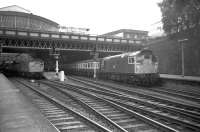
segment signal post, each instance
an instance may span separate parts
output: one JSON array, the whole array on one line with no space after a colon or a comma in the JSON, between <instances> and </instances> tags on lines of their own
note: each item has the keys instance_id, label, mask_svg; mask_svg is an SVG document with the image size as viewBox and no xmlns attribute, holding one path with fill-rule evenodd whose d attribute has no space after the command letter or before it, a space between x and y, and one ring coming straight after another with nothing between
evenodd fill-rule
<instances>
[{"instance_id":1,"label":"signal post","mask_svg":"<svg viewBox=\"0 0 200 132\"><path fill-rule=\"evenodd\" d=\"M60 54L60 50L55 48L54 46L50 51L50 55L53 56L56 61L56 68L55 66L56 75L59 75L59 63L58 62Z\"/></svg>"},{"instance_id":2,"label":"signal post","mask_svg":"<svg viewBox=\"0 0 200 132\"><path fill-rule=\"evenodd\" d=\"M90 55L92 55L95 62L93 63L94 71L93 78L96 79L97 75L96 76L97 72L97 62L96 62L99 56L99 53L97 51L97 46L96 44L94 48L90 53Z\"/></svg>"}]
</instances>

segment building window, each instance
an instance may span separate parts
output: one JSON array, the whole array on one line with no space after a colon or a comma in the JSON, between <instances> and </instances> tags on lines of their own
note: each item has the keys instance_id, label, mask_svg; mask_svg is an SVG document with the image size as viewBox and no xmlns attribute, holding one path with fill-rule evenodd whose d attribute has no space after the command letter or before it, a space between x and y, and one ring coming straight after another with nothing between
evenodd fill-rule
<instances>
[{"instance_id":1,"label":"building window","mask_svg":"<svg viewBox=\"0 0 200 132\"><path fill-rule=\"evenodd\" d=\"M138 35L136 33L134 37L136 40L138 37Z\"/></svg>"}]
</instances>

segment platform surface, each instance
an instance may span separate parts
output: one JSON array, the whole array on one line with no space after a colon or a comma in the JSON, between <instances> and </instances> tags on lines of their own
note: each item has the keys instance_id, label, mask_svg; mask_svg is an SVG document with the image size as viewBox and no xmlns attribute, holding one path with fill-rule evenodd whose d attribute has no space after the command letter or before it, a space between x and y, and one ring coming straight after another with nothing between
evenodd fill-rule
<instances>
[{"instance_id":1,"label":"platform surface","mask_svg":"<svg viewBox=\"0 0 200 132\"><path fill-rule=\"evenodd\" d=\"M197 76L188 76L176 75L162 74L160 74L160 76L161 78L172 79L184 80L189 81L195 81L200 82L200 75L199 77Z\"/></svg>"},{"instance_id":2,"label":"platform surface","mask_svg":"<svg viewBox=\"0 0 200 132\"><path fill-rule=\"evenodd\" d=\"M33 105L29 99L22 94L20 90L15 87L4 75L0 73L0 132L57 132L58 130L47 120L44 117L37 108Z\"/></svg>"},{"instance_id":3,"label":"platform surface","mask_svg":"<svg viewBox=\"0 0 200 132\"><path fill-rule=\"evenodd\" d=\"M57 75L56 72L43 72L43 75L45 79L50 80L60 80L60 71ZM67 79L66 75L65 77L65 81Z\"/></svg>"}]
</instances>

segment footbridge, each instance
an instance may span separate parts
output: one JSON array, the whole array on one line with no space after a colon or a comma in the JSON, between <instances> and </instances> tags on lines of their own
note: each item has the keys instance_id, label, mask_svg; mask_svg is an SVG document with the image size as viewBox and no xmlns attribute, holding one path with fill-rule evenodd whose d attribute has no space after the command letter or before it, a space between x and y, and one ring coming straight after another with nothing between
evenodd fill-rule
<instances>
[{"instance_id":1,"label":"footbridge","mask_svg":"<svg viewBox=\"0 0 200 132\"><path fill-rule=\"evenodd\" d=\"M56 48L60 50L69 51L67 50L76 51L91 51L95 49L96 51L101 52L128 52L138 50L142 48L144 44L144 40L130 39L117 38L102 36L98 36L82 34L78 34L59 32L34 30L26 29L28 30L23 29L13 28L4 27L0 27L0 38L1 46L4 48L21 48L42 49L47 49Z\"/></svg>"}]
</instances>

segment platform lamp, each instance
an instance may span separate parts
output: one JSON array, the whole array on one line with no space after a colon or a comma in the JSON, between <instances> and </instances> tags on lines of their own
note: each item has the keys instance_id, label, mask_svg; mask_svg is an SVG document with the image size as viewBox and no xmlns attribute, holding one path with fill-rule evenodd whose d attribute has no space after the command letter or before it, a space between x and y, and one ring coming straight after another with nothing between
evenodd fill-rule
<instances>
[{"instance_id":1,"label":"platform lamp","mask_svg":"<svg viewBox=\"0 0 200 132\"><path fill-rule=\"evenodd\" d=\"M51 49L50 50L50 55L53 56L56 61L56 65L55 72L56 70L56 75L58 75L59 70L59 66L58 62L60 54L60 50L54 47Z\"/></svg>"}]
</instances>

